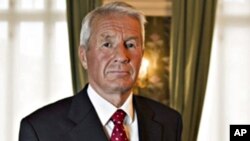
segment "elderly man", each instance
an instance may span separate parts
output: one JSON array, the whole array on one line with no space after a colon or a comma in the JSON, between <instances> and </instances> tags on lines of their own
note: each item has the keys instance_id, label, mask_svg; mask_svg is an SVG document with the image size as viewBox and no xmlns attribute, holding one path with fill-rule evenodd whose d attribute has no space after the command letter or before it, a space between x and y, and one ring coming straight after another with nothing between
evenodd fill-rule
<instances>
[{"instance_id":1,"label":"elderly man","mask_svg":"<svg viewBox=\"0 0 250 141\"><path fill-rule=\"evenodd\" d=\"M140 67L144 49L144 27L145 19L144 15L126 3L120 2L112 2L96 9L89 13L83 20L81 34L81 40L79 50L79 56L83 67L87 70L89 83L84 89L74 96L59 101L44 107L36 111L22 120L20 131L19 141L113 141L181 141L181 136L182 124L181 117L177 112L157 102L139 96L133 95L132 89L136 81Z\"/></svg>"}]
</instances>

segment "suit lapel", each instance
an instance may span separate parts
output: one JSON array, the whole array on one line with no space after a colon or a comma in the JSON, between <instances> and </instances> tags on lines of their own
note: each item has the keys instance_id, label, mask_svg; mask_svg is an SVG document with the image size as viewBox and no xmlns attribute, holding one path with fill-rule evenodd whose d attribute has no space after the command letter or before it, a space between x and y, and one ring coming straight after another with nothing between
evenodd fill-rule
<instances>
[{"instance_id":1,"label":"suit lapel","mask_svg":"<svg viewBox=\"0 0 250 141\"><path fill-rule=\"evenodd\" d=\"M103 129L103 127L94 108L89 99L87 95L87 85L82 91L73 98L71 106L69 110L68 118L72 120L75 124L75 125L70 132L65 135L62 140L67 141L85 141L83 140L90 141L108 141L107 137Z\"/></svg>"},{"instance_id":2,"label":"suit lapel","mask_svg":"<svg viewBox=\"0 0 250 141\"><path fill-rule=\"evenodd\" d=\"M139 131L139 135L140 141L161 141L162 139L162 128L160 123L155 120L154 116L154 112L148 107L146 102L142 99L140 97L134 96L134 103L137 114L138 120Z\"/></svg>"}]
</instances>

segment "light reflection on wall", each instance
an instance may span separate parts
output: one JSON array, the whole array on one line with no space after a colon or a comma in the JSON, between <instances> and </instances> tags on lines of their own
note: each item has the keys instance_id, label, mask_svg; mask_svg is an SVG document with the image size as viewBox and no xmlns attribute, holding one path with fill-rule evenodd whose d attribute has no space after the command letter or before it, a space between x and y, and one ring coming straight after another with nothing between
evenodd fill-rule
<instances>
[{"instance_id":1,"label":"light reflection on wall","mask_svg":"<svg viewBox=\"0 0 250 141\"><path fill-rule=\"evenodd\" d=\"M148 59L144 57L143 57L141 66L138 79L138 87L143 88L147 85L149 69L149 65L150 63Z\"/></svg>"},{"instance_id":2,"label":"light reflection on wall","mask_svg":"<svg viewBox=\"0 0 250 141\"><path fill-rule=\"evenodd\" d=\"M169 104L169 57L170 49L169 45L170 29L170 25L171 17L147 17L148 24L146 25L145 32L146 33L145 38L145 49L140 72L136 86L134 89L134 93L143 96L148 97L155 100L167 105Z\"/></svg>"},{"instance_id":3,"label":"light reflection on wall","mask_svg":"<svg viewBox=\"0 0 250 141\"><path fill-rule=\"evenodd\" d=\"M149 60L147 58L143 58L142 61L142 62L139 74L139 79L145 79L147 76L148 71L149 67Z\"/></svg>"}]
</instances>

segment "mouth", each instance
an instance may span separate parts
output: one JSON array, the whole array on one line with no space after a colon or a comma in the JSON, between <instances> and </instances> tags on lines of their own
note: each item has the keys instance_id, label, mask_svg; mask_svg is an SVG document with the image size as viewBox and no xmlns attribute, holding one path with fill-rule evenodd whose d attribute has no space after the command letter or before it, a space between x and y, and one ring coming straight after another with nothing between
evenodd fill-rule
<instances>
[{"instance_id":1,"label":"mouth","mask_svg":"<svg viewBox=\"0 0 250 141\"><path fill-rule=\"evenodd\" d=\"M111 70L113 71L108 71L108 74L112 75L116 77L124 77L130 75L129 71L115 70Z\"/></svg>"}]
</instances>

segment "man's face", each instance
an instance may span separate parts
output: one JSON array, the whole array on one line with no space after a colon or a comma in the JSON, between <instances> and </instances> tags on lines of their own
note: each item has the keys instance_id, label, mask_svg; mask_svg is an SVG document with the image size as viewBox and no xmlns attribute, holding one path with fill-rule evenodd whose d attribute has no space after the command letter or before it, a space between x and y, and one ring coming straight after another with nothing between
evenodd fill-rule
<instances>
[{"instance_id":1,"label":"man's face","mask_svg":"<svg viewBox=\"0 0 250 141\"><path fill-rule=\"evenodd\" d=\"M128 16L114 14L116 15L112 15L101 17L96 18L92 26L92 30L88 46L88 48L85 53L85 68L87 69L89 82L91 85L97 92L107 94L121 94L130 92L137 78L143 54L142 43L142 39L140 23L135 19Z\"/></svg>"}]
</instances>

